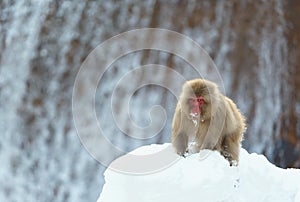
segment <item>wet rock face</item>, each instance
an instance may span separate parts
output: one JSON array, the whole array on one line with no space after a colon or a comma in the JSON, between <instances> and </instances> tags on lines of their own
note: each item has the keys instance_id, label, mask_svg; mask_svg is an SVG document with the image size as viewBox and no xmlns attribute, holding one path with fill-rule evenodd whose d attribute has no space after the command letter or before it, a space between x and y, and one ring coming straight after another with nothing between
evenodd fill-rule
<instances>
[{"instance_id":1,"label":"wet rock face","mask_svg":"<svg viewBox=\"0 0 300 202\"><path fill-rule=\"evenodd\" d=\"M283 167L289 166L300 167L299 151L300 147L300 98L298 93L300 72L299 64L300 53L299 22L300 4L296 0L286 1L277 0L256 2L248 1L182 1L102 1L75 2L69 1L43 1L36 3L24 0L16 1L5 0L0 2L0 126L2 140L0 144L0 158L2 162L0 168L0 200L13 201L95 201L101 189L102 178L101 173L103 169L82 147L76 133L72 118L71 100L74 81L81 64L90 52L99 44L112 36L131 29L146 27L155 27L173 30L188 36L200 44L214 60L223 79L227 95L234 100L248 119L248 129L245 135L244 146L250 150L265 153L270 160ZM108 138L125 152L144 144L157 143L170 141L171 120L176 101L175 97L165 89L153 85L139 89L132 97L131 115L134 121L143 126L149 123L148 111L144 111L157 103L165 108L168 118L165 126L157 136L144 140L132 140L121 132L110 115L110 108L111 90L122 76L137 65L155 63L171 67L188 79L193 78L194 72L184 61L173 55L156 51L141 51L119 59L104 75L99 84L96 99L96 112L103 124ZM166 82L177 82L170 79L165 75ZM108 115L101 119L101 114ZM149 78L153 75L142 75Z\"/></svg>"}]
</instances>

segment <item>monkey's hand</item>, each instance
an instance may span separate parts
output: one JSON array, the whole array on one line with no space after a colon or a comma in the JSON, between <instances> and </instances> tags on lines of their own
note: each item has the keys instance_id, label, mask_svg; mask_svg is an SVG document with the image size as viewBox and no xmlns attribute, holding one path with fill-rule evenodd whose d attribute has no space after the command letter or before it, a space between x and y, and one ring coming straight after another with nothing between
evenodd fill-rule
<instances>
[{"instance_id":1,"label":"monkey's hand","mask_svg":"<svg viewBox=\"0 0 300 202\"><path fill-rule=\"evenodd\" d=\"M188 154L187 148L185 148L181 145L178 147L174 149L176 149L176 153L181 156L184 157L186 157Z\"/></svg>"},{"instance_id":2,"label":"monkey's hand","mask_svg":"<svg viewBox=\"0 0 300 202\"><path fill-rule=\"evenodd\" d=\"M231 167L232 166L237 166L238 164L237 160L233 159L233 155L227 151L226 150L222 150L221 153L221 155L223 155L225 159L229 161Z\"/></svg>"}]
</instances>

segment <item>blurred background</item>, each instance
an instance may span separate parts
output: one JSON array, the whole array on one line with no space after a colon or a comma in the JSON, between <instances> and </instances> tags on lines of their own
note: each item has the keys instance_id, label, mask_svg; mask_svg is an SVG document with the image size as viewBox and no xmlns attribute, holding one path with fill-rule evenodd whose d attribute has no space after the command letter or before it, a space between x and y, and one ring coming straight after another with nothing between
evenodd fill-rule
<instances>
[{"instance_id":1,"label":"blurred background","mask_svg":"<svg viewBox=\"0 0 300 202\"><path fill-rule=\"evenodd\" d=\"M104 182L103 173L105 168L89 155L80 142L74 126L71 107L73 87L76 75L83 61L95 47L111 37L128 30L147 27L168 29L184 34L199 43L209 54L217 66L225 85L226 95L233 99L247 118L248 126L243 145L249 152L263 153L273 163L283 168L290 167L300 168L300 66L300 0L278 0L242 1L236 0L220 1L216 0L186 1L173 0L167 1L152 0L142 1L133 0L119 1L111 0L107 1L19 0L0 0L0 7L0 179L0 201L24 202L38 201L53 202L96 201L100 193ZM140 51L120 58L105 73L99 84L96 96L97 115L104 126L105 133L109 135L110 140L127 152L139 146L154 143L170 142L172 117L176 102L176 97L163 88L151 85L138 89L132 98L130 111L132 119L139 125L147 125L149 118L145 110L156 104L163 105L168 117L164 129L155 137L137 141L123 134L113 121L108 106L113 89L119 78L135 67L151 63L164 65L172 68L188 79L194 78L194 72L182 59L171 54L158 51ZM111 152L102 149L100 144L98 149L105 154ZM156 75L142 75L150 78Z\"/></svg>"}]
</instances>

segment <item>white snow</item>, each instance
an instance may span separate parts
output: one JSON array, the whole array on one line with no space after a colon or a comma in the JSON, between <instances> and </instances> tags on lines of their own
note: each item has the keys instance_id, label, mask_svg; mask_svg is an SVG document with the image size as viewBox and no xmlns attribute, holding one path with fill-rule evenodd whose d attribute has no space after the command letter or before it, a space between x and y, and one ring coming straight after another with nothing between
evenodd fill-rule
<instances>
[{"instance_id":1,"label":"white snow","mask_svg":"<svg viewBox=\"0 0 300 202\"><path fill-rule=\"evenodd\" d=\"M199 153L193 154L185 158L179 156L175 154L170 144L154 145L141 147L130 153L114 161L105 172L105 184L101 194L97 202L164 202L168 201L177 202L189 201L216 202L300 202L300 170L296 169L282 169L275 166L268 161L263 155L254 154L249 154L245 149L241 149L240 160L239 165L231 167L228 162L216 151L204 150Z\"/></svg>"}]
</instances>

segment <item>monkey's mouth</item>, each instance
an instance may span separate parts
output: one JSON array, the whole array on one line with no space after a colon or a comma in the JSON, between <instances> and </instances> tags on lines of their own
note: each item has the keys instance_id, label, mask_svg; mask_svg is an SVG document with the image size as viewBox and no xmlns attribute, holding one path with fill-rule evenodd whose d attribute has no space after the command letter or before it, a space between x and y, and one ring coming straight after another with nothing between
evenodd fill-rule
<instances>
[{"instance_id":1,"label":"monkey's mouth","mask_svg":"<svg viewBox=\"0 0 300 202\"><path fill-rule=\"evenodd\" d=\"M198 118L199 114L200 113L193 113L191 112L190 114L191 118Z\"/></svg>"}]
</instances>

